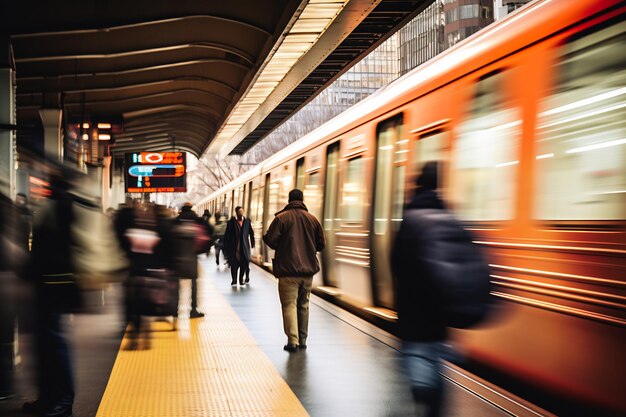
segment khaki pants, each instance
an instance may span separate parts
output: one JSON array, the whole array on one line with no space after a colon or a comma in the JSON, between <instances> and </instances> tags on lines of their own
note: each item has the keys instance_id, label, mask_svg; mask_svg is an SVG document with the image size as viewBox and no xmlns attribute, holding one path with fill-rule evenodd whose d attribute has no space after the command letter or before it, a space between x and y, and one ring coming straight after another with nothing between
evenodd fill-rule
<instances>
[{"instance_id":1,"label":"khaki pants","mask_svg":"<svg viewBox=\"0 0 626 417\"><path fill-rule=\"evenodd\" d=\"M288 339L288 344L302 345L306 345L308 333L309 309L309 301L312 285L312 277L307 278L297 277L284 277L278 279L279 282L278 287L280 302L281 300L284 331Z\"/></svg>"}]
</instances>

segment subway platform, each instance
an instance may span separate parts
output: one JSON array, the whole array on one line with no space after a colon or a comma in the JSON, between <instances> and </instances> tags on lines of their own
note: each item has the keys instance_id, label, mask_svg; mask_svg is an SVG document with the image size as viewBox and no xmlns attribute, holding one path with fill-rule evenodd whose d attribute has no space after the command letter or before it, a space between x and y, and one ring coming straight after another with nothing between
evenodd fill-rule
<instances>
[{"instance_id":1,"label":"subway platform","mask_svg":"<svg viewBox=\"0 0 626 417\"><path fill-rule=\"evenodd\" d=\"M189 308L190 284L184 280L181 292L181 315L177 331L172 331L172 322L153 320L150 349L128 350L129 340L121 335L120 288L112 287L103 294L98 313L69 316L68 321L73 348L76 383L75 417L95 417L320 416L398 417L418 415L405 379L397 339L364 321L312 295L308 349L291 354L283 350L284 340L276 280L268 273L252 265L250 285L230 287L230 272L225 266L217 267L213 256L199 256L203 275L199 281L200 309L207 315L203 318L190 320L184 317ZM537 416L549 414L449 364L446 368L446 416L455 417ZM17 374L17 397L0 404L0 416L25 416L20 410L21 403L35 396L32 356L29 351L32 338L20 337L21 362Z\"/></svg>"}]
</instances>

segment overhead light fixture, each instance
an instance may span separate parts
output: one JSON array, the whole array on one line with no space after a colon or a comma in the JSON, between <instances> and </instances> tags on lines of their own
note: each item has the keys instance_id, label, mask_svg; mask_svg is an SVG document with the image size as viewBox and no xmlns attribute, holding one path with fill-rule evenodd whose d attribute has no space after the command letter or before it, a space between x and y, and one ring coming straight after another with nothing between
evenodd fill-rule
<instances>
[{"instance_id":1,"label":"overhead light fixture","mask_svg":"<svg viewBox=\"0 0 626 417\"><path fill-rule=\"evenodd\" d=\"M108 134L98 134L98 140L102 140L107 141L111 139L111 136Z\"/></svg>"},{"instance_id":2,"label":"overhead light fixture","mask_svg":"<svg viewBox=\"0 0 626 417\"><path fill-rule=\"evenodd\" d=\"M97 125L98 129L111 129L111 124L109 123L98 123Z\"/></svg>"},{"instance_id":3,"label":"overhead light fixture","mask_svg":"<svg viewBox=\"0 0 626 417\"><path fill-rule=\"evenodd\" d=\"M271 57L260 71L258 77L243 97L236 105L214 139L213 149L223 155L228 154L234 146L228 142L247 122L257 109L265 102L291 69L310 49L320 38L350 0L310 0L298 18Z\"/></svg>"},{"instance_id":4,"label":"overhead light fixture","mask_svg":"<svg viewBox=\"0 0 626 417\"><path fill-rule=\"evenodd\" d=\"M86 141L87 140L89 139L89 135L85 133L85 134L82 135L82 139Z\"/></svg>"},{"instance_id":5,"label":"overhead light fixture","mask_svg":"<svg viewBox=\"0 0 626 417\"><path fill-rule=\"evenodd\" d=\"M84 129L88 129L90 128L90 124L88 122L84 122L83 124L82 122L82 128Z\"/></svg>"}]
</instances>

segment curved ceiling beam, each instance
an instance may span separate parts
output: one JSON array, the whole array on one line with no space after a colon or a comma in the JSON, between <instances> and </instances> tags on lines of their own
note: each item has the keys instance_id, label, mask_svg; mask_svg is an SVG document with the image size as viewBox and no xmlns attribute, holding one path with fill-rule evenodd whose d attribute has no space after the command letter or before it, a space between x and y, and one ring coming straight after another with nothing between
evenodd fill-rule
<instances>
[{"instance_id":1,"label":"curved ceiling beam","mask_svg":"<svg viewBox=\"0 0 626 417\"><path fill-rule=\"evenodd\" d=\"M152 67L138 70L95 74L86 74L74 76L68 75L57 77L53 76L41 77L31 77L17 78L18 84L23 91L37 92L46 91L68 91L95 88L105 89L170 80L199 80L208 78L218 80L233 90L238 91L243 79L248 75L248 70L230 61L222 60L203 60L180 63L172 65Z\"/></svg>"},{"instance_id":2,"label":"curved ceiling beam","mask_svg":"<svg viewBox=\"0 0 626 417\"><path fill-rule=\"evenodd\" d=\"M111 88L71 89L62 91L67 95L87 93L92 94L112 95L120 96L120 95L129 97L147 93L136 90L145 90L157 92L162 91L171 91L180 85L180 88L190 88L214 93L223 98L223 100L230 103L235 95L237 94L237 90L216 79L206 78L201 79L171 79L140 84L134 84ZM42 95L42 91L34 91L26 92L19 89L16 97L34 95Z\"/></svg>"},{"instance_id":3,"label":"curved ceiling beam","mask_svg":"<svg viewBox=\"0 0 626 417\"><path fill-rule=\"evenodd\" d=\"M124 133L115 137L128 137L157 132L171 129L175 129L179 126L182 128L186 127L188 129L196 131L205 135L211 133L212 129L209 128L198 123L185 120L176 120L172 119L162 123L158 123L135 127L131 129L125 129Z\"/></svg>"},{"instance_id":4,"label":"curved ceiling beam","mask_svg":"<svg viewBox=\"0 0 626 417\"><path fill-rule=\"evenodd\" d=\"M27 39L35 37L44 37L63 36L67 35L74 36L76 35L110 33L117 31L122 31L126 29L131 29L142 28L166 24L174 22L186 22L197 19L204 20L219 21L232 23L244 26L269 36L272 34L265 30L256 26L237 20L215 16L199 15L191 15L182 17L163 19L109 27L105 28L69 30L63 31L45 32L22 34L16 34L11 36L12 39Z\"/></svg>"},{"instance_id":5,"label":"curved ceiling beam","mask_svg":"<svg viewBox=\"0 0 626 417\"><path fill-rule=\"evenodd\" d=\"M122 45L129 51L154 48L156 41L161 40L157 46L168 46L192 43L198 40L198 34L207 34L208 41L231 46L238 49L256 61L259 52L265 43L272 35L264 30L240 21L211 16L200 16L196 15L100 29L89 29L12 35L10 38L14 48L16 59L71 55L105 54Z\"/></svg>"},{"instance_id":6,"label":"curved ceiling beam","mask_svg":"<svg viewBox=\"0 0 626 417\"><path fill-rule=\"evenodd\" d=\"M153 108L157 108L169 105L183 104L192 106L196 106L203 109L209 114L213 115L216 120L221 118L226 110L227 105L216 105L215 101L207 100L207 96L196 93L192 94L176 93L160 93L155 95L123 100L90 101L69 103L65 102L65 110L71 113L72 111L85 112L89 114L128 113Z\"/></svg>"},{"instance_id":7,"label":"curved ceiling beam","mask_svg":"<svg viewBox=\"0 0 626 417\"><path fill-rule=\"evenodd\" d=\"M42 62L48 64L58 61L109 60L123 58L135 58L141 55L154 54L160 54L196 48L229 53L234 55L247 62L250 66L254 65L253 57L249 54L238 48L231 45L221 44L209 41L195 41L190 43L157 47L120 52L115 52L96 54L90 53L32 57L28 58L16 58L15 61L20 67L20 64L38 63Z\"/></svg>"},{"instance_id":8,"label":"curved ceiling beam","mask_svg":"<svg viewBox=\"0 0 626 417\"><path fill-rule=\"evenodd\" d=\"M198 113L204 115L206 118L206 112L197 110L203 106L192 106L184 104L172 104L174 105L169 105L140 110L124 113L123 115L125 119L129 119L139 117L146 115L161 113L171 111L181 110L185 110ZM210 113L213 109L208 109Z\"/></svg>"}]
</instances>

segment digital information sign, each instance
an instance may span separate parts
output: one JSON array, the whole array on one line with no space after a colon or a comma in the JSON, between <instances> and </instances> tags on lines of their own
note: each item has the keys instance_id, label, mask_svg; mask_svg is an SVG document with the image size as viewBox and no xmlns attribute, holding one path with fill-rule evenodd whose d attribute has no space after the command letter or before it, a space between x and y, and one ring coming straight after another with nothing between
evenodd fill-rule
<instances>
[{"instance_id":1,"label":"digital information sign","mask_svg":"<svg viewBox=\"0 0 626 417\"><path fill-rule=\"evenodd\" d=\"M125 188L127 193L154 193L177 192L186 192L186 152L142 152L138 153L125 153Z\"/></svg>"}]
</instances>

